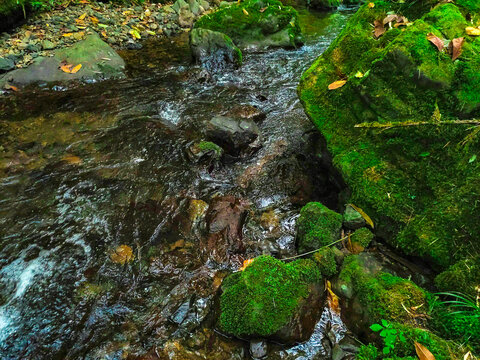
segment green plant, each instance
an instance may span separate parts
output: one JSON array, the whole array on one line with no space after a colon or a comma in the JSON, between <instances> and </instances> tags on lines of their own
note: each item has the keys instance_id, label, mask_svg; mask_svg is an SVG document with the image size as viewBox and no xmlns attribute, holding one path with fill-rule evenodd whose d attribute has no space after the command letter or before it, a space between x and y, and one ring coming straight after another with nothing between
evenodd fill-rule
<instances>
[{"instance_id":1,"label":"green plant","mask_svg":"<svg viewBox=\"0 0 480 360\"><path fill-rule=\"evenodd\" d=\"M381 324L374 324L370 326L370 329L375 332L380 332L380 336L382 337L384 342L384 346L382 351L384 355L388 355L394 350L397 339L403 343L407 342L403 332L403 331L393 328L392 324L382 318Z\"/></svg>"},{"instance_id":2,"label":"green plant","mask_svg":"<svg viewBox=\"0 0 480 360\"><path fill-rule=\"evenodd\" d=\"M454 315L458 314L475 319L480 319L480 296L475 297L459 292L443 292L436 295L441 295L446 296L453 299L446 300L440 301L440 304L446 305L456 309L456 311L450 312L449 315Z\"/></svg>"}]
</instances>

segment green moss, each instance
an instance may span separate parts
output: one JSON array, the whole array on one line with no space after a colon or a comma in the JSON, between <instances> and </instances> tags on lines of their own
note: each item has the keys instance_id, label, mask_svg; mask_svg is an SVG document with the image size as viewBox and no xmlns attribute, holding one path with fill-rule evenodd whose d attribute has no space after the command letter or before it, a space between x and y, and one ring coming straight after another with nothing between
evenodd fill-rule
<instances>
[{"instance_id":1,"label":"green moss","mask_svg":"<svg viewBox=\"0 0 480 360\"><path fill-rule=\"evenodd\" d=\"M374 235L369 229L365 228L363 228L356 230L351 236L351 241L359 244L363 247L365 248L370 244L374 237Z\"/></svg>"},{"instance_id":2,"label":"green moss","mask_svg":"<svg viewBox=\"0 0 480 360\"><path fill-rule=\"evenodd\" d=\"M291 6L283 6L281 2L277 0L248 0L241 3L235 3L227 7L221 9L211 14L204 16L197 21L194 26L196 28L202 28L225 33L232 39L237 46L244 47L255 45L263 47L270 46L290 46L294 47L299 43L301 32L298 22L298 14Z\"/></svg>"},{"instance_id":3,"label":"green moss","mask_svg":"<svg viewBox=\"0 0 480 360\"><path fill-rule=\"evenodd\" d=\"M212 151L219 155L222 154L223 150L221 147L216 144L212 142L207 141L203 141L199 143L198 142L197 146L199 150L204 151Z\"/></svg>"},{"instance_id":4,"label":"green moss","mask_svg":"<svg viewBox=\"0 0 480 360\"><path fill-rule=\"evenodd\" d=\"M471 296L475 296L477 292L476 287L480 286L480 256L476 256L465 259L457 263L438 275L435 279L435 284L440 291L455 291L467 294Z\"/></svg>"},{"instance_id":5,"label":"green moss","mask_svg":"<svg viewBox=\"0 0 480 360\"><path fill-rule=\"evenodd\" d=\"M342 174L352 193L351 202L363 208L373 219L379 232L394 246L411 255L419 256L440 267L446 267L468 255L480 253L480 227L477 219L480 191L480 161L469 162L469 158L480 152L480 142L470 142L466 148L461 145L469 131L468 125L401 127L382 131L355 129L357 123L419 120L430 121L437 107L443 119L474 118L480 116L480 40L464 35L465 9L450 3L432 8L433 3L428 1L410 2L374 1L375 7L370 9L366 3L352 18L340 35L324 53L303 75L299 89L299 93L307 113L325 137L335 165ZM372 25L375 20L383 19L389 12L406 15L414 23L409 27L388 29L378 40L373 37ZM447 40L460 35L466 37L462 55L454 62L446 52L440 52L426 37L430 33ZM344 86L333 91L328 91L328 84L340 79L349 79ZM354 77L358 70L365 75L360 78Z\"/></svg>"},{"instance_id":6,"label":"green moss","mask_svg":"<svg viewBox=\"0 0 480 360\"><path fill-rule=\"evenodd\" d=\"M379 356L379 354L377 349L374 344L369 344L367 345L362 345L356 355L356 360L376 360Z\"/></svg>"},{"instance_id":7,"label":"green moss","mask_svg":"<svg viewBox=\"0 0 480 360\"><path fill-rule=\"evenodd\" d=\"M309 285L320 282L321 278L317 265L312 260L300 260L286 264L281 261L269 256L260 256L243 271L229 276L224 281L222 288L223 292L220 299L221 314L220 319L220 326L223 331L240 337L251 336L270 336L287 324L302 300L309 295Z\"/></svg>"},{"instance_id":8,"label":"green moss","mask_svg":"<svg viewBox=\"0 0 480 360\"><path fill-rule=\"evenodd\" d=\"M315 252L313 256L313 260L317 263L319 268L322 275L326 277L330 277L338 273L337 266L335 258L335 252L331 247L327 247Z\"/></svg>"},{"instance_id":9,"label":"green moss","mask_svg":"<svg viewBox=\"0 0 480 360\"><path fill-rule=\"evenodd\" d=\"M314 250L332 243L340 238L340 231L343 219L341 215L329 209L322 204L317 202L310 202L301 209L300 216L297 222L297 228L298 248L300 252Z\"/></svg>"},{"instance_id":10,"label":"green moss","mask_svg":"<svg viewBox=\"0 0 480 360\"><path fill-rule=\"evenodd\" d=\"M369 318L376 323L382 319L389 321L399 321L405 323L410 323L413 321L410 315L406 312L404 307L415 307L426 303L426 293L412 282L408 280L386 273L372 274L367 272L360 261L364 261L357 256L350 256L345 261L341 272L339 276L340 281L346 284L351 284L361 303L368 310ZM419 313L426 311L424 306L424 309L420 308Z\"/></svg>"}]
</instances>

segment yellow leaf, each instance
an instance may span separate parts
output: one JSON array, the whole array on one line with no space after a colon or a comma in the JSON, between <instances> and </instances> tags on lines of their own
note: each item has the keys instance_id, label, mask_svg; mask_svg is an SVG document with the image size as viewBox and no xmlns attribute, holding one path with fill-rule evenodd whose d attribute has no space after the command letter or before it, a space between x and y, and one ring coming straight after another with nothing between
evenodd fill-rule
<instances>
[{"instance_id":1,"label":"yellow leaf","mask_svg":"<svg viewBox=\"0 0 480 360\"><path fill-rule=\"evenodd\" d=\"M329 90L334 90L340 88L345 85L347 81L345 80L339 80L330 84L328 87Z\"/></svg>"},{"instance_id":2,"label":"yellow leaf","mask_svg":"<svg viewBox=\"0 0 480 360\"><path fill-rule=\"evenodd\" d=\"M338 296L331 290L331 285L330 281L326 280L325 285L327 293L327 301L329 308L333 311L338 314L340 314L341 308L340 310L339 300Z\"/></svg>"},{"instance_id":3,"label":"yellow leaf","mask_svg":"<svg viewBox=\"0 0 480 360\"><path fill-rule=\"evenodd\" d=\"M67 73L71 73L71 71L73 67L73 65L71 64L64 64L66 65L61 65L60 69L64 72Z\"/></svg>"},{"instance_id":4,"label":"yellow leaf","mask_svg":"<svg viewBox=\"0 0 480 360\"><path fill-rule=\"evenodd\" d=\"M61 35L64 37L69 37L73 35L73 33L65 33Z\"/></svg>"},{"instance_id":5,"label":"yellow leaf","mask_svg":"<svg viewBox=\"0 0 480 360\"><path fill-rule=\"evenodd\" d=\"M473 36L480 36L480 29L473 27L467 27L465 30L468 35Z\"/></svg>"},{"instance_id":6,"label":"yellow leaf","mask_svg":"<svg viewBox=\"0 0 480 360\"><path fill-rule=\"evenodd\" d=\"M356 78L363 78L364 76L364 74L362 72L358 71L357 72L355 75Z\"/></svg>"},{"instance_id":7,"label":"yellow leaf","mask_svg":"<svg viewBox=\"0 0 480 360\"><path fill-rule=\"evenodd\" d=\"M414 343L416 352L420 360L435 360L435 358L433 354L423 345L415 341Z\"/></svg>"},{"instance_id":8,"label":"yellow leaf","mask_svg":"<svg viewBox=\"0 0 480 360\"><path fill-rule=\"evenodd\" d=\"M155 32L150 30L146 30L146 31L148 34L153 36L154 34L155 36Z\"/></svg>"},{"instance_id":9,"label":"yellow leaf","mask_svg":"<svg viewBox=\"0 0 480 360\"><path fill-rule=\"evenodd\" d=\"M136 39L141 39L141 36L137 29L131 29L129 32L135 40Z\"/></svg>"},{"instance_id":10,"label":"yellow leaf","mask_svg":"<svg viewBox=\"0 0 480 360\"><path fill-rule=\"evenodd\" d=\"M107 38L108 37L106 31L102 31L101 33L103 37Z\"/></svg>"},{"instance_id":11,"label":"yellow leaf","mask_svg":"<svg viewBox=\"0 0 480 360\"><path fill-rule=\"evenodd\" d=\"M248 16L249 14L247 10L246 9L242 9L244 14Z\"/></svg>"},{"instance_id":12,"label":"yellow leaf","mask_svg":"<svg viewBox=\"0 0 480 360\"><path fill-rule=\"evenodd\" d=\"M358 207L353 204L348 204L351 206L363 217L368 225L371 226L372 230L374 228L374 224L372 220L362 209Z\"/></svg>"},{"instance_id":13,"label":"yellow leaf","mask_svg":"<svg viewBox=\"0 0 480 360\"><path fill-rule=\"evenodd\" d=\"M83 13L78 19L78 20L82 20L80 21L84 20L87 14L88 13Z\"/></svg>"},{"instance_id":14,"label":"yellow leaf","mask_svg":"<svg viewBox=\"0 0 480 360\"><path fill-rule=\"evenodd\" d=\"M93 24L98 24L99 22L98 18L97 18L93 16L91 16L90 19Z\"/></svg>"},{"instance_id":15,"label":"yellow leaf","mask_svg":"<svg viewBox=\"0 0 480 360\"><path fill-rule=\"evenodd\" d=\"M74 165L81 164L82 162L81 158L77 156L69 154L68 154L64 156L63 155L62 160L70 164Z\"/></svg>"},{"instance_id":16,"label":"yellow leaf","mask_svg":"<svg viewBox=\"0 0 480 360\"><path fill-rule=\"evenodd\" d=\"M151 11L148 9L146 9L145 12L145 16L148 17L151 15Z\"/></svg>"},{"instance_id":17,"label":"yellow leaf","mask_svg":"<svg viewBox=\"0 0 480 360\"><path fill-rule=\"evenodd\" d=\"M78 72L82 67L82 64L80 64L72 68L71 73L74 74Z\"/></svg>"},{"instance_id":18,"label":"yellow leaf","mask_svg":"<svg viewBox=\"0 0 480 360\"><path fill-rule=\"evenodd\" d=\"M246 267L247 267L256 259L254 258L252 259L248 259L243 262L243 266L238 270L241 271L242 271L246 269Z\"/></svg>"},{"instance_id":19,"label":"yellow leaf","mask_svg":"<svg viewBox=\"0 0 480 360\"><path fill-rule=\"evenodd\" d=\"M289 24L293 27L295 27L295 24L292 20Z\"/></svg>"},{"instance_id":20,"label":"yellow leaf","mask_svg":"<svg viewBox=\"0 0 480 360\"><path fill-rule=\"evenodd\" d=\"M133 261L134 259L133 251L131 247L127 245L121 245L115 249L115 251L110 254L110 259L114 262L118 264L124 264L128 262Z\"/></svg>"},{"instance_id":21,"label":"yellow leaf","mask_svg":"<svg viewBox=\"0 0 480 360\"><path fill-rule=\"evenodd\" d=\"M375 6L376 5L372 2L371 1L368 5L369 8L374 8Z\"/></svg>"}]
</instances>

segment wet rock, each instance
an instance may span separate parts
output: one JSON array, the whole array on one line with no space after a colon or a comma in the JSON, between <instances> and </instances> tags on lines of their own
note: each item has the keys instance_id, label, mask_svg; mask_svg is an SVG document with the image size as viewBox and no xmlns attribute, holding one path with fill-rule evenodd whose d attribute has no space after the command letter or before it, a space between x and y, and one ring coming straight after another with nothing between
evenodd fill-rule
<instances>
[{"instance_id":1,"label":"wet rock","mask_svg":"<svg viewBox=\"0 0 480 360\"><path fill-rule=\"evenodd\" d=\"M347 205L343 216L343 224L346 228L354 230L358 229L365 226L366 222L362 215L350 205Z\"/></svg>"},{"instance_id":2,"label":"wet rock","mask_svg":"<svg viewBox=\"0 0 480 360\"><path fill-rule=\"evenodd\" d=\"M222 116L217 116L208 121L206 133L207 137L220 145L230 154L234 156L239 156L242 152L249 153L259 148L260 136L260 130L252 120L238 119Z\"/></svg>"},{"instance_id":3,"label":"wet rock","mask_svg":"<svg viewBox=\"0 0 480 360\"><path fill-rule=\"evenodd\" d=\"M253 340L251 341L250 342L250 355L251 355L253 359L261 359L266 357L268 352L268 349L267 342L262 340Z\"/></svg>"},{"instance_id":4,"label":"wet rock","mask_svg":"<svg viewBox=\"0 0 480 360\"><path fill-rule=\"evenodd\" d=\"M243 200L230 196L215 198L210 205L207 214L206 214L207 228L210 233L215 233L224 230L228 230L228 236L232 238L241 238L242 232L242 228L246 215L247 204Z\"/></svg>"},{"instance_id":5,"label":"wet rock","mask_svg":"<svg viewBox=\"0 0 480 360\"><path fill-rule=\"evenodd\" d=\"M11 70L15 68L15 64L11 59L2 57L1 59L0 57L0 72L10 71Z\"/></svg>"},{"instance_id":6,"label":"wet rock","mask_svg":"<svg viewBox=\"0 0 480 360\"><path fill-rule=\"evenodd\" d=\"M237 105L230 110L224 115L237 118L247 119L248 120L252 120L257 123L263 121L266 117L265 113L255 106L251 105Z\"/></svg>"},{"instance_id":7,"label":"wet rock","mask_svg":"<svg viewBox=\"0 0 480 360\"><path fill-rule=\"evenodd\" d=\"M188 28L192 26L195 18L194 14L191 11L189 7L184 7L180 9L178 20L179 25L184 28Z\"/></svg>"},{"instance_id":8,"label":"wet rock","mask_svg":"<svg viewBox=\"0 0 480 360\"><path fill-rule=\"evenodd\" d=\"M222 32L229 36L240 49L258 50L270 47L295 47L301 43L301 32L298 22L298 14L292 7L284 6L280 1L274 0L249 0L242 3L234 3L224 7L207 17L200 18L195 24L195 28L202 28Z\"/></svg>"},{"instance_id":9,"label":"wet rock","mask_svg":"<svg viewBox=\"0 0 480 360\"><path fill-rule=\"evenodd\" d=\"M42 57L36 58L33 64L27 68L15 70L6 74L0 78L0 87L3 87L5 83L20 85L26 85L31 83L48 82L61 82L75 80L97 80L111 78L124 77L124 69L125 65L123 60L113 49L100 39L96 33L88 36L86 39L77 43L72 47L55 51L55 56L46 58ZM60 68L62 62L75 65L81 64L82 68L77 73L73 74L63 72Z\"/></svg>"},{"instance_id":10,"label":"wet rock","mask_svg":"<svg viewBox=\"0 0 480 360\"><path fill-rule=\"evenodd\" d=\"M196 143L190 146L188 150L188 155L191 160L199 162L200 161L208 161L210 162L218 160L222 157L223 153L223 149L214 143L206 141L201 141L203 142Z\"/></svg>"},{"instance_id":11,"label":"wet rock","mask_svg":"<svg viewBox=\"0 0 480 360\"><path fill-rule=\"evenodd\" d=\"M240 66L242 63L242 53L228 36L220 32L203 29L192 29L190 36L190 44L192 51L192 53L196 61L204 66L209 70L220 70L231 64L235 66Z\"/></svg>"},{"instance_id":12,"label":"wet rock","mask_svg":"<svg viewBox=\"0 0 480 360\"><path fill-rule=\"evenodd\" d=\"M319 272L314 262L310 260L301 260L286 264L269 256L259 256L242 271L235 273L226 278L221 286L223 291L220 301L221 313L219 321L219 326L223 331L242 338L256 339L260 338L269 339L286 344L290 344L307 340L313 332L317 321L320 317L324 298L323 283Z\"/></svg>"},{"instance_id":13,"label":"wet rock","mask_svg":"<svg viewBox=\"0 0 480 360\"><path fill-rule=\"evenodd\" d=\"M339 214L329 209L322 204L317 202L311 202L304 206L300 212L300 216L297 222L297 230L298 246L299 252L305 252L317 249L323 246L326 246L340 239L340 232L342 224L342 216Z\"/></svg>"}]
</instances>

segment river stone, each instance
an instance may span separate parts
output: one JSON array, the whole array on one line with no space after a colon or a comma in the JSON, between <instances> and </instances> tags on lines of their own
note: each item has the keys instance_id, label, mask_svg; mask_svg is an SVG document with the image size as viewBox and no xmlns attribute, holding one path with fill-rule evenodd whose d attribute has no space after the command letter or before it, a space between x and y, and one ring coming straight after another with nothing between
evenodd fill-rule
<instances>
[{"instance_id":1,"label":"river stone","mask_svg":"<svg viewBox=\"0 0 480 360\"><path fill-rule=\"evenodd\" d=\"M343 225L347 228L353 230L355 230L365 226L366 224L365 220L360 213L356 210L350 205L347 205L343 216Z\"/></svg>"},{"instance_id":2,"label":"river stone","mask_svg":"<svg viewBox=\"0 0 480 360\"><path fill-rule=\"evenodd\" d=\"M229 64L233 64L237 66L241 65L242 61L242 53L229 37L223 33L204 29L192 29L190 36L190 46L192 50L193 57L206 68L210 71L223 69Z\"/></svg>"},{"instance_id":3,"label":"river stone","mask_svg":"<svg viewBox=\"0 0 480 360\"><path fill-rule=\"evenodd\" d=\"M0 57L0 72L9 71L15 68L15 64L11 59L7 58Z\"/></svg>"},{"instance_id":4,"label":"river stone","mask_svg":"<svg viewBox=\"0 0 480 360\"><path fill-rule=\"evenodd\" d=\"M261 359L267 356L268 346L267 342L263 340L253 340L251 341L250 342L250 353L253 359Z\"/></svg>"},{"instance_id":5,"label":"river stone","mask_svg":"<svg viewBox=\"0 0 480 360\"><path fill-rule=\"evenodd\" d=\"M257 125L252 120L240 119L222 116L217 116L208 121L206 133L207 137L224 148L226 152L234 156L238 156L243 152L247 152L247 150L253 150L257 149L260 138L260 131Z\"/></svg>"},{"instance_id":6,"label":"river stone","mask_svg":"<svg viewBox=\"0 0 480 360\"><path fill-rule=\"evenodd\" d=\"M191 11L189 7L182 7L180 10L179 15L178 22L180 26L184 28L188 28L192 26L195 17L193 13Z\"/></svg>"},{"instance_id":7,"label":"river stone","mask_svg":"<svg viewBox=\"0 0 480 360\"><path fill-rule=\"evenodd\" d=\"M40 57L36 58L33 64L26 68L15 70L4 75L0 79L0 87L3 87L7 82L16 85L24 85L35 83L64 82L74 80L100 80L104 79L124 77L125 64L123 60L109 45L102 41L97 34L93 34L86 37L86 39L77 43L73 46L69 48L61 49L56 50L53 57ZM63 72L60 68L62 62L75 65L81 64L82 68L77 73L73 74Z\"/></svg>"},{"instance_id":8,"label":"river stone","mask_svg":"<svg viewBox=\"0 0 480 360\"><path fill-rule=\"evenodd\" d=\"M189 4L183 0L178 0L170 7L178 14L180 14L180 10L183 8L188 8L189 6Z\"/></svg>"}]
</instances>

